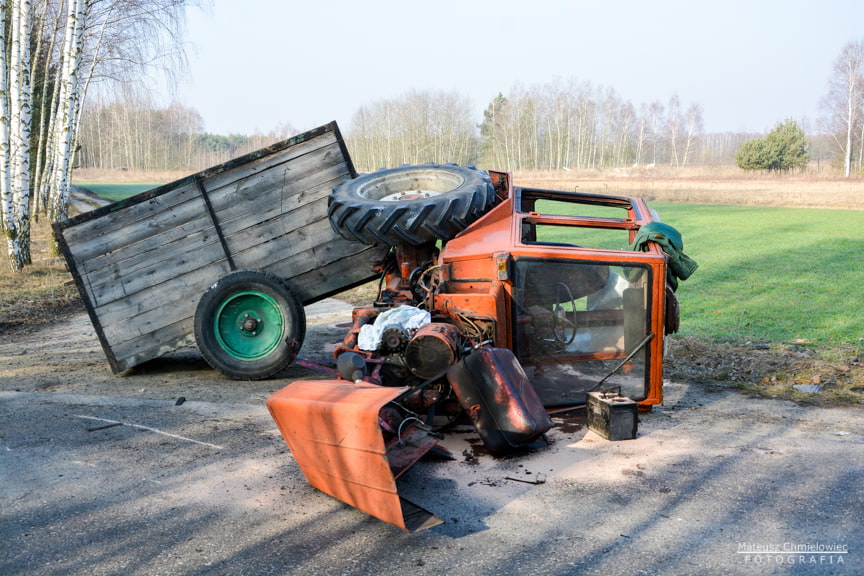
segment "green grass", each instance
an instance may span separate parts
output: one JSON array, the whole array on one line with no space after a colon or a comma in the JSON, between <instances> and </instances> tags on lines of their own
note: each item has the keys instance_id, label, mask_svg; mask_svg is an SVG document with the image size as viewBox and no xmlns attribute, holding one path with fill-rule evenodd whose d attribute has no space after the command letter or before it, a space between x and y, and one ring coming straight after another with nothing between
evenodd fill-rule
<instances>
[{"instance_id":1,"label":"green grass","mask_svg":"<svg viewBox=\"0 0 864 576\"><path fill-rule=\"evenodd\" d=\"M701 265L691 278L679 284L678 293L682 317L680 335L721 343L803 343L824 348L847 343L859 348L864 340L864 211L652 203L664 222L676 227L683 235L686 253ZM562 228L550 233L548 240L567 241L568 230Z\"/></svg>"},{"instance_id":2,"label":"green grass","mask_svg":"<svg viewBox=\"0 0 864 576\"><path fill-rule=\"evenodd\" d=\"M76 185L86 188L103 198L113 201L121 200L160 185L159 183L112 183L90 182L75 182Z\"/></svg>"},{"instance_id":3,"label":"green grass","mask_svg":"<svg viewBox=\"0 0 864 576\"><path fill-rule=\"evenodd\" d=\"M864 302L864 211L672 204L652 204L665 222L676 227L683 235L686 253L697 261L700 267L692 277L679 285L678 294L682 313L681 334L719 342L764 342L785 343L803 341L821 347L844 343L859 346L864 334L864 316L861 309Z\"/></svg>"}]
</instances>

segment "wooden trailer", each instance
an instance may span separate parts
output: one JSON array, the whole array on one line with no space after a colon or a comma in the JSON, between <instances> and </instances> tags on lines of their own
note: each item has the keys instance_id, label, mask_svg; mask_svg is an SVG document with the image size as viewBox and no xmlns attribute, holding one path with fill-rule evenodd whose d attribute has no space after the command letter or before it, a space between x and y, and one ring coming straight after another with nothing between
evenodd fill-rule
<instances>
[{"instance_id":1,"label":"wooden trailer","mask_svg":"<svg viewBox=\"0 0 864 576\"><path fill-rule=\"evenodd\" d=\"M280 278L300 304L307 305L377 277L374 265L382 261L387 249L345 240L333 231L328 220L328 197L333 187L356 174L337 125L333 122L282 142L146 192L55 224L54 231L112 370L117 373L182 347L195 345L195 309L204 294L221 279L237 270L255 270Z\"/></svg>"}]
</instances>

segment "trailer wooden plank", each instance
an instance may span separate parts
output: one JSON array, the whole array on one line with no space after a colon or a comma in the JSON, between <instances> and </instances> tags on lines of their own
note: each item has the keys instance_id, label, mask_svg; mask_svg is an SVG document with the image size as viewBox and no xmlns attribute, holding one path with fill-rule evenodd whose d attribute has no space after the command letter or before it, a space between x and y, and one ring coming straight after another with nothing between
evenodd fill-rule
<instances>
[{"instance_id":1,"label":"trailer wooden plank","mask_svg":"<svg viewBox=\"0 0 864 576\"><path fill-rule=\"evenodd\" d=\"M215 231L209 216L202 214L197 217L164 232L146 238L136 243L118 247L111 251L83 261L79 263L82 271L86 273L92 282L97 283L101 277L113 274L113 270L120 268L127 274L133 274L137 272L148 263L157 260L162 260L161 252L165 247L183 239L196 235L200 237L208 235L215 236Z\"/></svg>"},{"instance_id":2,"label":"trailer wooden plank","mask_svg":"<svg viewBox=\"0 0 864 576\"><path fill-rule=\"evenodd\" d=\"M181 348L194 345L194 310L190 316L159 327L144 336L116 343L113 350L117 357L115 372L125 371L143 362L154 359ZM375 247L365 246L360 252L339 260L331 262L325 267L311 270L290 279L292 289L305 305L313 303L334 295L344 290L364 283L374 279L374 275L356 280L352 283L330 293L322 293L320 287L325 284L326 279L335 275L342 275L346 278L356 277L357 265L356 260L358 256L367 257L371 263L381 251Z\"/></svg>"},{"instance_id":3,"label":"trailer wooden plank","mask_svg":"<svg viewBox=\"0 0 864 576\"><path fill-rule=\"evenodd\" d=\"M259 198L243 199L247 191L226 191L225 188L208 192L210 199L217 213L223 231L227 237L237 231L268 220L279 214L287 213L311 203L321 203L326 207L328 197L332 189L346 178L344 168L339 166L330 166L323 169L317 174L292 170L292 175L300 179L289 184L278 181L261 183L261 187L255 191L260 194ZM242 251L246 246L232 244L232 251ZM278 193L266 194L277 188L281 188Z\"/></svg>"},{"instance_id":4,"label":"trailer wooden plank","mask_svg":"<svg viewBox=\"0 0 864 576\"><path fill-rule=\"evenodd\" d=\"M261 241L243 252L235 254L235 259L241 267L248 268L256 262L268 261L267 270L275 273L274 268L281 261L290 256L298 256L315 247L325 244L330 245L334 253L340 253L348 247L349 241L342 242L330 236L329 221L320 217L320 213L316 214L313 206L308 211L302 210L298 216L306 212L311 213L311 218L306 226L285 231L286 225L283 218L276 219L272 222L260 225L262 232ZM284 250L286 245L291 247L290 251ZM322 261L318 264L323 265L327 261Z\"/></svg>"},{"instance_id":5,"label":"trailer wooden plank","mask_svg":"<svg viewBox=\"0 0 864 576\"><path fill-rule=\"evenodd\" d=\"M173 253L163 249L185 235L208 233L213 231L200 199L193 199L189 202L172 206L171 210L153 215L145 230L140 227L136 228L137 234L117 234L78 243L81 268L90 275L91 285L96 286L107 281L115 282L118 268L125 274L147 273L142 263L158 266L175 257ZM225 224L225 217L230 210L224 209L216 212L225 234L240 226L250 228L289 209L293 204L302 208L306 202L322 201L326 213L326 200L331 188L345 177L344 163L338 166L328 166L319 176L296 170L301 179L280 191L282 202L253 203L228 202L226 198L213 195L215 200L236 208L237 217ZM278 179L271 176L272 182L261 182L261 186L254 190L259 198L267 199L274 197L269 193L282 184L283 174ZM241 242L257 242L254 233L232 239L231 252L242 250L245 245ZM305 225L305 220L298 220L297 227ZM248 183L244 182L242 186L248 190ZM144 237L147 232L153 233Z\"/></svg>"},{"instance_id":6,"label":"trailer wooden plank","mask_svg":"<svg viewBox=\"0 0 864 576\"><path fill-rule=\"evenodd\" d=\"M144 339L165 327L183 319L193 319L198 300L188 298L189 290L203 293L207 287L230 271L226 262L222 261L210 265L167 280L156 290L147 290L141 291L122 301L115 301L97 308L106 335L115 346L134 339Z\"/></svg>"},{"instance_id":7,"label":"trailer wooden plank","mask_svg":"<svg viewBox=\"0 0 864 576\"><path fill-rule=\"evenodd\" d=\"M123 372L144 362L163 356L181 348L195 346L194 333L191 318L184 318L142 338L114 344L113 351L117 361L112 365L115 372Z\"/></svg>"},{"instance_id":8,"label":"trailer wooden plank","mask_svg":"<svg viewBox=\"0 0 864 576\"><path fill-rule=\"evenodd\" d=\"M62 229L64 237L69 244L75 248L74 252L77 258L85 260L98 254L103 247L109 251L112 247L134 243L139 239L164 230L177 222L176 218L190 218L205 208L195 183L190 181L151 198L146 201L133 204L123 209L119 209L106 213L100 218L82 222L75 226ZM158 218L160 214L175 214L174 218L167 219Z\"/></svg>"},{"instance_id":9,"label":"trailer wooden plank","mask_svg":"<svg viewBox=\"0 0 864 576\"><path fill-rule=\"evenodd\" d=\"M278 210L257 211L247 214L241 214L236 218L222 223L222 229L232 254L240 253L253 246L256 242L269 240L274 236L262 236L256 241L255 230L262 226L272 226L276 223L282 223L284 233L303 227L312 222L309 218L314 216L315 219L327 217L327 199L333 184L337 180L329 180L309 189L303 196L304 200L300 202L290 199L282 203ZM260 230L259 234L273 234L278 236L278 232Z\"/></svg>"},{"instance_id":10,"label":"trailer wooden plank","mask_svg":"<svg viewBox=\"0 0 864 576\"><path fill-rule=\"evenodd\" d=\"M121 303L112 302L99 307L98 312L105 326L111 326L112 340L121 341L139 336L173 322L175 318L185 314L193 316L197 301L190 301L186 296L191 278L170 279L159 291L147 290L131 295ZM288 258L286 262L277 262L276 266L283 265L274 273L285 272L284 277L294 290L293 278L308 271L321 263L320 247L315 247L302 252L293 253L293 258ZM320 285L332 284L332 276L339 277L351 284L363 283L377 276L370 266L363 268L355 267L345 270L338 266L329 271L326 267L332 263L327 262L321 268L325 276L330 276L331 280ZM204 284L208 286L228 272L227 264L223 262L196 272L204 277L193 281L195 285ZM337 251L346 258L353 258L365 252L369 253L365 260L371 264L380 259L381 255L378 249L355 243L347 243L357 252L348 253L344 250ZM317 294L305 289L296 294L305 305L321 299ZM338 292L345 288L340 285ZM296 266L291 263L296 259Z\"/></svg>"},{"instance_id":11,"label":"trailer wooden plank","mask_svg":"<svg viewBox=\"0 0 864 576\"><path fill-rule=\"evenodd\" d=\"M193 320L197 301L192 301L182 296L187 293L189 284L198 285L209 279L214 281L228 272L227 264L196 271L194 282L190 276L169 280L159 292L160 298L154 298L154 291L141 291L120 305L116 302L100 307L98 311L103 323L107 337L117 346L129 341L152 336L181 319ZM372 262L380 256L379 251L372 247L360 245L358 252L346 256L340 261L330 262L318 268L303 266L304 270L298 272L291 267L292 276L286 279L297 296L306 306L345 289L341 284L330 293L321 292L321 286L332 285L331 277L340 277L351 286L362 284L374 278L375 274L358 274L358 267L352 259L368 251L368 261ZM303 254L297 254L300 260L320 261L320 256L308 257L312 249ZM314 276L308 273L314 270L319 271Z\"/></svg>"},{"instance_id":12,"label":"trailer wooden plank","mask_svg":"<svg viewBox=\"0 0 864 576\"><path fill-rule=\"evenodd\" d=\"M368 281L378 276L374 271L369 274L358 274L357 270L348 269L344 270L338 265L332 269L328 267L344 259L353 259L353 263L356 268L364 271L373 270L376 264L380 264L384 259L387 253L387 247L371 247L341 239L329 243L317 245L305 251L296 253L290 256L284 254L281 259L273 261L270 266L270 271L287 279L294 288L295 278L314 270L320 270L322 286L330 285L333 280L326 280L330 275L346 279L353 284L361 280ZM305 292L302 298L305 304L309 300L315 301L314 294Z\"/></svg>"},{"instance_id":13,"label":"trailer wooden plank","mask_svg":"<svg viewBox=\"0 0 864 576\"><path fill-rule=\"evenodd\" d=\"M343 144L334 132L326 132L314 138L307 139L283 149L251 160L238 166L223 170L209 170L201 173L201 179L206 182L208 191L228 186L239 181L249 181L262 174L265 179L278 167L290 163L292 169L303 157L311 154L320 159L332 158L333 161L341 163L349 173L353 173L353 168L350 163L345 161L341 148Z\"/></svg>"},{"instance_id":14,"label":"trailer wooden plank","mask_svg":"<svg viewBox=\"0 0 864 576\"><path fill-rule=\"evenodd\" d=\"M178 273L183 265L194 268L221 256L215 231L203 215L197 219L82 264L82 268L88 271L88 281L97 306L113 299L125 297L164 280L167 275ZM225 237L238 268L269 268L260 264L268 262L270 252L281 254L304 250L315 243L333 240L327 215L327 199L329 184L314 190L313 201L288 212L278 213L270 221L258 222L256 216L241 232ZM252 251L238 254L233 247L252 246ZM196 224L199 231L189 232ZM253 214L258 212L250 207Z\"/></svg>"},{"instance_id":15,"label":"trailer wooden plank","mask_svg":"<svg viewBox=\"0 0 864 576\"><path fill-rule=\"evenodd\" d=\"M364 277L357 274L358 261L379 262L383 256L380 248L367 246L363 250L338 259L329 260L327 265L309 268L304 271L291 276L290 281L293 290L306 305L316 302L342 291L338 290L329 293L321 291L320 286L326 285L328 277L339 276L352 279L352 283L344 288L357 286L375 279L375 274ZM296 272L287 260L281 263L283 270ZM321 261L320 246L311 252L320 252L313 257L313 261ZM276 265L274 269L279 270L280 266Z\"/></svg>"},{"instance_id":16,"label":"trailer wooden plank","mask_svg":"<svg viewBox=\"0 0 864 576\"><path fill-rule=\"evenodd\" d=\"M243 203L278 200L289 195L301 192L307 185L303 183L304 179L322 180L331 179L334 171L344 176L350 174L344 162L340 162L338 155L340 148L335 143L294 158L289 162L283 162L273 166L265 172L250 173L246 178L228 181L221 179L217 181L205 180L206 189L215 209L219 211L227 210L235 212L242 212ZM274 196L269 196L266 190L277 188L279 192Z\"/></svg>"},{"instance_id":17,"label":"trailer wooden plank","mask_svg":"<svg viewBox=\"0 0 864 576\"><path fill-rule=\"evenodd\" d=\"M133 273L128 273L122 268L115 269L113 277L99 283L90 283L90 277L87 278L93 304L97 307L112 301L126 298L143 290L162 290L162 285L173 278L178 277L225 260L221 245L213 235L206 236L192 235L166 246L158 258L153 260Z\"/></svg>"},{"instance_id":18,"label":"trailer wooden plank","mask_svg":"<svg viewBox=\"0 0 864 576\"><path fill-rule=\"evenodd\" d=\"M79 240L78 235L90 237L126 227L135 221L147 220L153 212L152 203L167 207L172 200L181 198L170 196L171 192L183 190L197 195L196 178L207 181L210 188L218 188L249 177L322 148L332 149L334 140L342 146L341 138L337 136L335 124L330 124L250 154L109 205L74 217L58 225L60 229L67 230L73 246ZM114 213L124 213L125 223L115 223ZM353 174L353 167L347 158L346 165L349 172Z\"/></svg>"}]
</instances>

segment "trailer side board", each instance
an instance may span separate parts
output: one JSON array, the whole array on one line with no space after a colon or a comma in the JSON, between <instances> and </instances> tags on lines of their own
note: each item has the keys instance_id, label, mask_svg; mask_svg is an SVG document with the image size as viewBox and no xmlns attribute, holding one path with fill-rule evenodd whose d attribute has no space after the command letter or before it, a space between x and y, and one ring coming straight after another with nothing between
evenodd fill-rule
<instances>
[{"instance_id":1,"label":"trailer side board","mask_svg":"<svg viewBox=\"0 0 864 576\"><path fill-rule=\"evenodd\" d=\"M334 186L356 174L336 123L332 123L256 152L55 225L55 233L113 372L120 372L184 346L194 345L194 313L200 296L222 276L239 269L267 270L283 278L302 302L308 304L375 278L374 264L382 259L386 249L343 240L331 229L327 216L328 195Z\"/></svg>"}]
</instances>

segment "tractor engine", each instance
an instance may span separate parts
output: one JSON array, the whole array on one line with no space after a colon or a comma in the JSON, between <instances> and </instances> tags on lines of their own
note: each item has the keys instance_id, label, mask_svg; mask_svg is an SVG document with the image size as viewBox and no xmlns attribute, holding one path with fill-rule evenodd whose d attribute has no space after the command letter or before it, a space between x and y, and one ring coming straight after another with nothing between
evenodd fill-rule
<instances>
[{"instance_id":1,"label":"tractor engine","mask_svg":"<svg viewBox=\"0 0 864 576\"><path fill-rule=\"evenodd\" d=\"M476 340L461 332L456 325L437 318L434 322L426 311L410 305L400 305L392 308L358 308L354 310L354 325L335 353L340 376L344 379L354 381L362 380L384 386L406 386L417 388L417 393L411 397L412 410L421 411L451 395L445 376L448 370L472 349ZM392 316L408 317L408 323L392 323ZM427 320L418 326L411 318L423 317Z\"/></svg>"},{"instance_id":2,"label":"tractor engine","mask_svg":"<svg viewBox=\"0 0 864 576\"><path fill-rule=\"evenodd\" d=\"M459 319L431 310L434 294L438 288L435 261L437 250L433 244L421 246L400 246L393 249L383 267L382 281L378 296L372 306L354 308L352 327L336 350L337 369L343 379L354 381L362 380L385 386L409 386L417 390L404 401L409 409L420 412L453 396L445 376L448 370L483 340L473 324L470 331L460 327L465 324Z\"/></svg>"},{"instance_id":3,"label":"tractor engine","mask_svg":"<svg viewBox=\"0 0 864 576\"><path fill-rule=\"evenodd\" d=\"M445 374L448 369L460 359L466 338L459 331L453 324L441 322L433 322L418 329L405 348L405 360L409 369L413 375L424 380L439 377Z\"/></svg>"}]
</instances>

